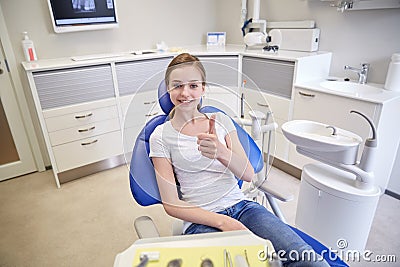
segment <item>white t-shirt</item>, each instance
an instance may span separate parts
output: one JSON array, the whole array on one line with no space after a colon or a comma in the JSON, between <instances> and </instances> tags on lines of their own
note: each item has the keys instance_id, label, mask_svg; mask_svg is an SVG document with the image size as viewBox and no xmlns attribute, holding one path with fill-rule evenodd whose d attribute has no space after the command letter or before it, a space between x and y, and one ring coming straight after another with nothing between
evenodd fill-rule
<instances>
[{"instance_id":1,"label":"white t-shirt","mask_svg":"<svg viewBox=\"0 0 400 267\"><path fill-rule=\"evenodd\" d=\"M150 157L170 158L176 178L180 184L180 191L182 194L182 200L209 211L218 212L237 203L245 198L237 183L237 180L231 171L216 159L210 159L201 155L198 149L197 136L188 136L177 131L172 125L170 121L158 126L157 126L150 137ZM225 145L225 136L236 129L230 118L225 114L218 112L216 115L215 127L219 141ZM190 224L190 222L184 222L184 231Z\"/></svg>"}]
</instances>

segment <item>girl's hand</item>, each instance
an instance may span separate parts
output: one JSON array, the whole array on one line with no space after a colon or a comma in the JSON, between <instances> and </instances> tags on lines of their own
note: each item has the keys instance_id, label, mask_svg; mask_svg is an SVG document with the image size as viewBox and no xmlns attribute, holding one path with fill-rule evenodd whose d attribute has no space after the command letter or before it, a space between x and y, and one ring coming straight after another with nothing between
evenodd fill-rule
<instances>
[{"instance_id":1,"label":"girl's hand","mask_svg":"<svg viewBox=\"0 0 400 267\"><path fill-rule=\"evenodd\" d=\"M218 139L216 132L215 125L215 119L216 115L214 114L210 116L209 123L209 132L207 133L202 133L197 136L198 140L197 139L198 149L202 155L211 159L215 159L221 157L222 154L227 152L227 147L222 144Z\"/></svg>"},{"instance_id":2,"label":"girl's hand","mask_svg":"<svg viewBox=\"0 0 400 267\"><path fill-rule=\"evenodd\" d=\"M228 231L243 230L247 230L247 227L237 220L225 215L222 215L223 220L222 221L218 228L223 231Z\"/></svg>"}]
</instances>

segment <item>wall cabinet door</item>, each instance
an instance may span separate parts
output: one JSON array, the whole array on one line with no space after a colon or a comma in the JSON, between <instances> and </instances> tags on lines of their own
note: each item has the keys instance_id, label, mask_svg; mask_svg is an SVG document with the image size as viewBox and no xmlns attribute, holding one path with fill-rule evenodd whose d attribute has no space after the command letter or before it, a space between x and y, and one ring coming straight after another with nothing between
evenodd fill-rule
<instances>
[{"instance_id":1,"label":"wall cabinet door","mask_svg":"<svg viewBox=\"0 0 400 267\"><path fill-rule=\"evenodd\" d=\"M364 140L369 137L371 133L369 125L364 119L357 115L349 113L352 110L356 110L366 115L378 126L379 112L379 105L372 103L353 99L304 89L296 88L295 91L294 98L293 119L304 119L323 123L335 126L352 132L359 135ZM290 147L289 158L289 162L297 167L301 168L307 163L314 162L314 161L297 153L293 144L291 144ZM362 144L360 147L359 158L361 157Z\"/></svg>"},{"instance_id":2,"label":"wall cabinet door","mask_svg":"<svg viewBox=\"0 0 400 267\"><path fill-rule=\"evenodd\" d=\"M295 63L293 62L278 60L254 58L244 56L242 63L242 69L243 75L242 80L246 80L246 87L253 89L260 90L263 92L274 95L284 97L290 99L292 94L293 81L294 77L294 69Z\"/></svg>"},{"instance_id":3,"label":"wall cabinet door","mask_svg":"<svg viewBox=\"0 0 400 267\"><path fill-rule=\"evenodd\" d=\"M238 67L238 56L198 56L203 65L206 71L207 78L206 79L210 86L227 87L237 87L238 85L239 70Z\"/></svg>"},{"instance_id":4,"label":"wall cabinet door","mask_svg":"<svg viewBox=\"0 0 400 267\"><path fill-rule=\"evenodd\" d=\"M119 95L124 96L146 91L152 91L157 90L160 83L164 78L166 69L168 65L171 60L171 56L166 58L163 58L147 60L143 60L128 62L124 62L116 63L116 72Z\"/></svg>"},{"instance_id":5,"label":"wall cabinet door","mask_svg":"<svg viewBox=\"0 0 400 267\"><path fill-rule=\"evenodd\" d=\"M37 72L33 73L33 77L37 93L41 108L43 110L58 108L71 105L115 97L115 93L111 69L110 65L99 65L97 66L81 67L66 69L46 71Z\"/></svg>"}]
</instances>

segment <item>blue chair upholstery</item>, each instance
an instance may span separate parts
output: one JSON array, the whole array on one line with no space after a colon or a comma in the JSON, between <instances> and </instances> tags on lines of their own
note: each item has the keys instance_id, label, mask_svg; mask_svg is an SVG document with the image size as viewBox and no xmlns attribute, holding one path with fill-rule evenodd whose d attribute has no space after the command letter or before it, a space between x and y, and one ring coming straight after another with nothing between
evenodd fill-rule
<instances>
[{"instance_id":1,"label":"blue chair upholstery","mask_svg":"<svg viewBox=\"0 0 400 267\"><path fill-rule=\"evenodd\" d=\"M154 167L149 156L149 137L157 126L164 123L169 119L168 115L174 106L171 101L164 80L159 84L158 97L161 108L165 114L157 116L148 121L138 136L135 143L132 155L129 178L130 178L130 186L132 194L137 203L143 206L147 206L161 203L161 199L156 179ZM236 128L239 139L245 151L248 158L256 173L262 170L264 164L262 154L260 150L254 141L243 128L239 126L236 122L232 120ZM318 253L325 251L329 251L324 245L298 229L291 227L295 232ZM324 253L324 257L331 266L349 266L331 252L329 253ZM209 106L205 106L199 110L205 113L224 112L217 108ZM241 186L242 181L238 180L239 186Z\"/></svg>"}]
</instances>

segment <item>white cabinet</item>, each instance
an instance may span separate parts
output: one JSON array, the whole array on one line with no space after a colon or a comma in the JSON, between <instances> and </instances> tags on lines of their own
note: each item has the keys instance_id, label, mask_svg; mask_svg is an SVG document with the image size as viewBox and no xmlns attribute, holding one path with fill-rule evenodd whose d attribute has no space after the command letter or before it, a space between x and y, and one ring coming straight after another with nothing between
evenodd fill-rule
<instances>
[{"instance_id":1,"label":"white cabinet","mask_svg":"<svg viewBox=\"0 0 400 267\"><path fill-rule=\"evenodd\" d=\"M206 71L207 78L206 76L207 83L206 92L203 98L202 103L203 107L207 105L216 107L222 110L232 117L238 116L240 100L240 96L238 87L239 69L239 65L238 56L198 56Z\"/></svg>"},{"instance_id":2,"label":"white cabinet","mask_svg":"<svg viewBox=\"0 0 400 267\"><path fill-rule=\"evenodd\" d=\"M350 110L356 110L368 116L374 123L377 128L378 144L376 159L373 169L377 185L384 189L387 187L398 145L400 130L396 125L394 115L399 113L398 105L398 101L389 101L383 104L360 100L355 98L345 97L303 88L295 88L294 96L293 119L302 119L315 121L335 126L356 133L364 140L372 135L369 125L363 118L355 114L350 114ZM301 169L307 163L316 162L308 158L297 153L295 146L291 143L289 153L289 163ZM361 144L358 159L360 159L362 150L364 144Z\"/></svg>"},{"instance_id":3,"label":"white cabinet","mask_svg":"<svg viewBox=\"0 0 400 267\"><path fill-rule=\"evenodd\" d=\"M42 130L46 143L57 185L80 176L72 171L75 169L87 165L100 162L104 160L116 157L122 154L122 147L120 126L111 67L109 64L102 65L33 72L28 74ZM81 171L82 175L88 174Z\"/></svg>"},{"instance_id":4,"label":"white cabinet","mask_svg":"<svg viewBox=\"0 0 400 267\"><path fill-rule=\"evenodd\" d=\"M131 154L133 150L137 136L143 128L147 122L156 116L163 114L158 102L157 91L153 90L154 91L147 91L135 94L136 95L128 95L120 98L120 105L122 113L121 124L123 135L123 148L126 162L129 163L131 159Z\"/></svg>"},{"instance_id":5,"label":"white cabinet","mask_svg":"<svg viewBox=\"0 0 400 267\"><path fill-rule=\"evenodd\" d=\"M56 164L52 167L60 173L122 154L122 147L121 142L116 142L112 139L118 136L117 140L119 140L121 134L116 103L115 99L93 102L90 104L82 104L72 107L66 107L55 110L47 110L42 113L45 121L53 155Z\"/></svg>"},{"instance_id":6,"label":"white cabinet","mask_svg":"<svg viewBox=\"0 0 400 267\"><path fill-rule=\"evenodd\" d=\"M273 120L278 124L278 128L275 133L275 142L272 146L272 152L274 156L284 161L288 160L289 143L282 134L281 127L284 122L287 122L290 117L290 113L291 99L294 75L295 62L247 57L243 57L242 70L243 73L242 80L246 80L243 90L244 97L245 117L248 117L248 111L251 109L260 111L264 113L271 112ZM264 147L266 147L268 139L264 139Z\"/></svg>"},{"instance_id":7,"label":"white cabinet","mask_svg":"<svg viewBox=\"0 0 400 267\"><path fill-rule=\"evenodd\" d=\"M369 125L360 117L354 114L350 114L350 110L356 110L361 112L373 120L376 125L377 119L376 113L378 108L376 104L338 96L309 90L296 88L295 91L294 98L293 119L306 119L331 125L345 129L360 135L364 140L369 136L370 132ZM290 147L289 162L293 165L301 169L306 163L315 162L309 158L299 154L295 151L295 147L291 142Z\"/></svg>"},{"instance_id":8,"label":"white cabinet","mask_svg":"<svg viewBox=\"0 0 400 267\"><path fill-rule=\"evenodd\" d=\"M266 114L271 111L271 116L269 122L273 121L272 120L278 124L277 130L275 131L273 143L271 145L271 153L276 157L282 160L286 160L288 158L289 144L285 137L283 135L281 129L281 125L288 120L290 103L290 100L285 98L264 93L256 90L245 88L244 91L244 111L245 117L249 119L248 114L250 110L257 110L262 112ZM264 137L264 147L266 148L268 144L268 139Z\"/></svg>"},{"instance_id":9,"label":"white cabinet","mask_svg":"<svg viewBox=\"0 0 400 267\"><path fill-rule=\"evenodd\" d=\"M122 130L122 139L125 161L128 165L131 159L131 155L137 136L148 121L154 117L163 113L158 103L158 99L157 90L160 83L164 78L167 67L173 57L166 57L164 58L149 59L115 63L116 77L118 88L121 126Z\"/></svg>"}]
</instances>

